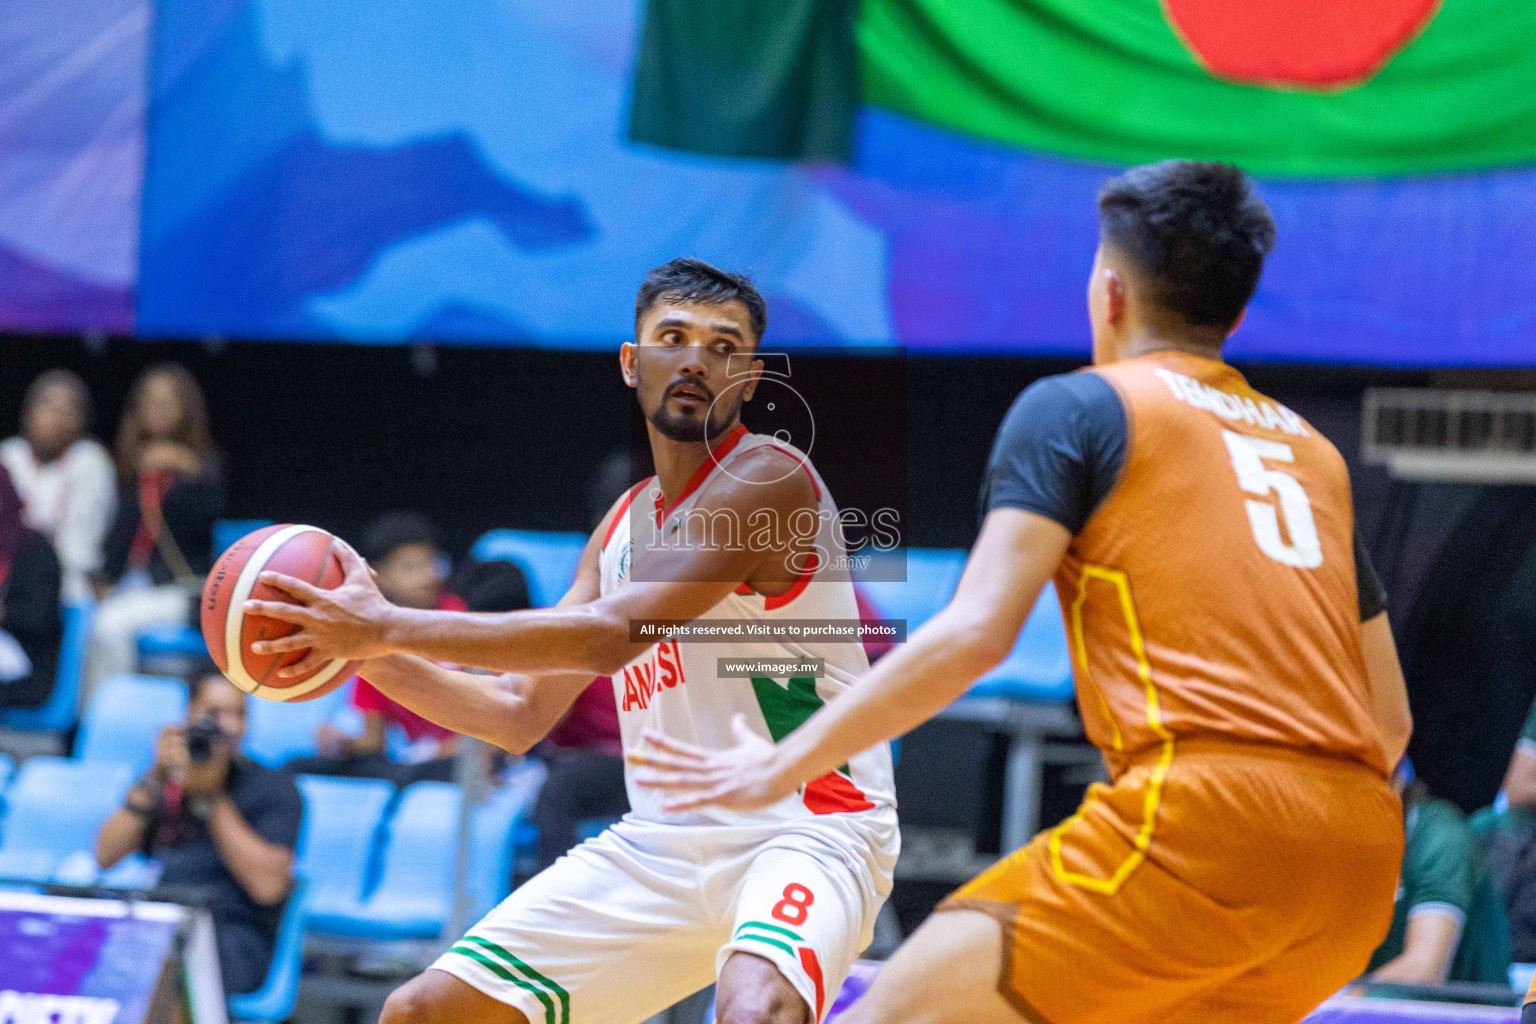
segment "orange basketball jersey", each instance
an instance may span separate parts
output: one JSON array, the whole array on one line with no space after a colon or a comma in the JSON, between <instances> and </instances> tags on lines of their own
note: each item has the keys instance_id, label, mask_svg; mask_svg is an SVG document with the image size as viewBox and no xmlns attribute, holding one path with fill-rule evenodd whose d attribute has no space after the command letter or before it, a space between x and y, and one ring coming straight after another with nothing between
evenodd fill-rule
<instances>
[{"instance_id":1,"label":"orange basketball jersey","mask_svg":"<svg viewBox=\"0 0 1536 1024\"><path fill-rule=\"evenodd\" d=\"M1125 410L1126 436L1121 474L1074 537L1056 575L1086 729L1116 775L1131 761L1171 759L1175 742L1203 738L1274 744L1360 761L1384 775L1389 771L1372 718L1361 641L1351 491L1345 464L1335 447L1296 414L1252 389L1237 370L1219 361L1167 351L1087 370L1109 381Z\"/></svg>"}]
</instances>

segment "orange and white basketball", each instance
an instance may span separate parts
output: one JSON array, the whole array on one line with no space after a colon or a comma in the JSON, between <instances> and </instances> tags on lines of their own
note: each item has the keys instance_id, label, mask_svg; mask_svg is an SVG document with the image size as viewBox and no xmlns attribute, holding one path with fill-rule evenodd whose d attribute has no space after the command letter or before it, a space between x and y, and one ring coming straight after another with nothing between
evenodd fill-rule
<instances>
[{"instance_id":1,"label":"orange and white basketball","mask_svg":"<svg viewBox=\"0 0 1536 1024\"><path fill-rule=\"evenodd\" d=\"M279 655L256 655L249 647L254 642L295 633L299 627L273 619L244 614L246 600L286 601L288 596L257 581L261 572L270 570L301 579L325 590L338 586L345 574L336 551L336 539L326 531L313 526L284 524L267 527L243 536L219 557L206 580L201 601L201 629L213 661L236 686L259 697L282 702L311 700L331 691L353 675L358 663L336 658L307 675L296 679L278 678L277 669L301 661L307 651L297 651Z\"/></svg>"}]
</instances>

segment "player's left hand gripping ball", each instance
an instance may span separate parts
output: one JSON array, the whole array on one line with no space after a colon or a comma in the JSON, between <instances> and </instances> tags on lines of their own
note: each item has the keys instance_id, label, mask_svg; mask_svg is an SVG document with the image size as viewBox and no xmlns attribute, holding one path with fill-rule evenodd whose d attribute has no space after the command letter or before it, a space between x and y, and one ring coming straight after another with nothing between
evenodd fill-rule
<instances>
[{"instance_id":1,"label":"player's left hand gripping ball","mask_svg":"<svg viewBox=\"0 0 1536 1024\"><path fill-rule=\"evenodd\" d=\"M279 573L263 571L259 581L287 595L290 601L249 600L244 606L246 613L292 623L300 628L288 636L252 643L252 651L263 655L310 649L305 659L277 671L281 677L298 677L336 658L362 660L390 653L384 643L388 619L394 608L380 592L368 565L350 546L338 542L337 552L346 573L340 586L326 591L299 579Z\"/></svg>"},{"instance_id":2,"label":"player's left hand gripping ball","mask_svg":"<svg viewBox=\"0 0 1536 1024\"><path fill-rule=\"evenodd\" d=\"M663 808L672 813L709 805L738 810L750 810L769 806L796 791L796 785L777 769L776 746L752 730L742 714L734 715L731 724L737 745L719 751L702 748L647 729L642 746L626 757L636 767L635 780L641 786L668 792Z\"/></svg>"}]
</instances>

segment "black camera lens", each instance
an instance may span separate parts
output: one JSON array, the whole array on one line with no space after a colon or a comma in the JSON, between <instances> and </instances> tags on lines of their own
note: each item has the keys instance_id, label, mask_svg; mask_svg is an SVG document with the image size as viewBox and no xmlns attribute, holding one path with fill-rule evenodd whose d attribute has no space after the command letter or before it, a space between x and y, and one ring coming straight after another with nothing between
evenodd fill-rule
<instances>
[{"instance_id":1,"label":"black camera lens","mask_svg":"<svg viewBox=\"0 0 1536 1024\"><path fill-rule=\"evenodd\" d=\"M217 723L211 720L204 720L190 724L186 731L186 741L189 759L194 763L202 764L208 762L212 756L214 742L222 737L222 732Z\"/></svg>"}]
</instances>

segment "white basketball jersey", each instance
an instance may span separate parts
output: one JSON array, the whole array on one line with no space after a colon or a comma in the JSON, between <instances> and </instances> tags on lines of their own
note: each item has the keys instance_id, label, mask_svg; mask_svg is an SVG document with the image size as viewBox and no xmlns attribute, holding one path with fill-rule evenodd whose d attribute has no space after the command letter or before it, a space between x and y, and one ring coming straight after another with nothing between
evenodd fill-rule
<instances>
[{"instance_id":1,"label":"white basketball jersey","mask_svg":"<svg viewBox=\"0 0 1536 1024\"><path fill-rule=\"evenodd\" d=\"M828 701L835 699L869 670L864 650L856 639L839 641L774 639L682 642L666 638L612 677L625 750L637 749L647 728L711 749L735 745L730 720L740 712L763 737L778 741ZM673 532L715 479L748 451L772 445L799 462L810 477L817 493L820 529L814 544L825 555L786 594L767 598L742 585L699 618L769 624L781 620L856 621L860 617L835 524L837 507L805 455L769 436L752 434L740 425L717 446L672 507L662 508L660 487L653 476L631 490L616 513L602 547L600 559L601 592L606 596L628 582L634 558ZM819 814L857 813L895 806L890 745L881 744L857 754L841 769L805 785L801 792L763 810L746 813L710 808L680 816L662 811L663 794L634 785L632 770L626 765L627 790L633 816L642 820L686 824L714 823L733 825L799 820ZM720 675L720 660L745 661L769 658L822 659L825 674L818 678Z\"/></svg>"}]
</instances>

